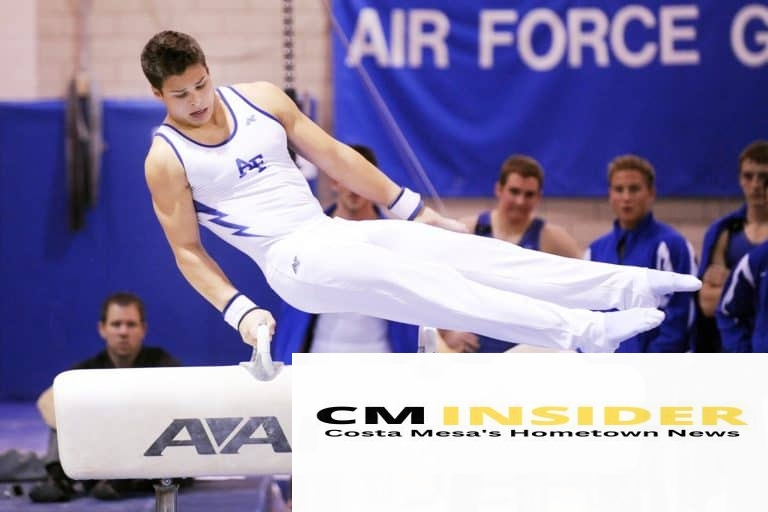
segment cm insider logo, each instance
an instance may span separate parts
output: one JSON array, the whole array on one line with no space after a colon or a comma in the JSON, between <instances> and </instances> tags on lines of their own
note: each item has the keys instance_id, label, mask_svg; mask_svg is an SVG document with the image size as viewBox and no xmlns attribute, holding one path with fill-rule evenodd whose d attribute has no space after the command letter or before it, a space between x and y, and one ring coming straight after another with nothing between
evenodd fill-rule
<instances>
[{"instance_id":1,"label":"cm insider logo","mask_svg":"<svg viewBox=\"0 0 768 512\"><path fill-rule=\"evenodd\" d=\"M662 406L653 408L621 405L596 407L588 406L543 405L534 407L510 406L502 409L486 406L444 406L436 410L429 409L431 421L444 426L470 425L480 426L489 424L519 426L523 425L550 426L572 425L583 426L587 425L622 426L649 424L669 426L700 425L704 426L747 425L741 418L744 410L730 406L694 406L684 405ZM332 406L321 409L316 416L319 421L333 425L347 425L359 423L374 425L379 423L425 425L427 410L424 406L407 406L394 413L383 406L364 406L361 413L356 406Z\"/></svg>"},{"instance_id":2,"label":"cm insider logo","mask_svg":"<svg viewBox=\"0 0 768 512\"><path fill-rule=\"evenodd\" d=\"M324 434L330 438L349 437L464 437L468 438L529 437L659 437L658 427L666 426L667 437L739 437L739 430L722 430L723 425L732 426L747 425L741 418L743 410L729 406L662 406L653 408L621 405L600 407L586 406L545 405L532 407L514 406L499 408L484 406L472 406L462 407L451 405L433 409L420 406L408 406L394 412L382 406L365 406L360 412L356 406L334 406L321 409L317 414L317 419L324 424L351 427L326 429ZM381 423L391 425L411 425L412 427L390 427L383 429L367 427ZM680 428L682 426L702 426L703 430ZM367 425L361 429L356 425L361 423ZM429 425L425 425L428 416L430 420Z\"/></svg>"}]
</instances>

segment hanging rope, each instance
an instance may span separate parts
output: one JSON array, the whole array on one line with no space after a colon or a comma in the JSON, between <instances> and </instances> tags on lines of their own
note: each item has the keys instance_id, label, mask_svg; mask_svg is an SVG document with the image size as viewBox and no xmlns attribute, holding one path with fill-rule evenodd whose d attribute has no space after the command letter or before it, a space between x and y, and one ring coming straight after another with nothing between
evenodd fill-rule
<instances>
[{"instance_id":1,"label":"hanging rope","mask_svg":"<svg viewBox=\"0 0 768 512\"><path fill-rule=\"evenodd\" d=\"M370 76L361 64L357 64L355 68L367 90L371 96L379 114L394 143L396 149L405 163L405 168L416 182L420 182L425 188L439 213L445 214L445 207L437 191L415 153L405 137ZM334 16L327 0L320 0L324 6L336 34L346 50L350 47L349 39Z\"/></svg>"}]
</instances>

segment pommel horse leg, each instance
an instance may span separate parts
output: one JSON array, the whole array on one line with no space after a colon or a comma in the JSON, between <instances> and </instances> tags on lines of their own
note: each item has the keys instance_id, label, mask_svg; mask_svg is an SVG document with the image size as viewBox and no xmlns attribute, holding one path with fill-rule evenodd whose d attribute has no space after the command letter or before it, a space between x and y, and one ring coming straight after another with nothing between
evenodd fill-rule
<instances>
[{"instance_id":1,"label":"pommel horse leg","mask_svg":"<svg viewBox=\"0 0 768 512\"><path fill-rule=\"evenodd\" d=\"M62 373L54 380L54 403L61 461L67 475L75 479L158 479L162 482L156 487L156 511L175 512L178 487L171 478L214 476L270 475L291 472L292 439L291 405L292 369L271 363L268 342L258 346L252 361L233 366L75 370Z\"/></svg>"},{"instance_id":2,"label":"pommel horse leg","mask_svg":"<svg viewBox=\"0 0 768 512\"><path fill-rule=\"evenodd\" d=\"M177 498L179 485L174 482L170 479L161 479L159 484L154 485L156 500L155 512L175 512L177 509Z\"/></svg>"}]
</instances>

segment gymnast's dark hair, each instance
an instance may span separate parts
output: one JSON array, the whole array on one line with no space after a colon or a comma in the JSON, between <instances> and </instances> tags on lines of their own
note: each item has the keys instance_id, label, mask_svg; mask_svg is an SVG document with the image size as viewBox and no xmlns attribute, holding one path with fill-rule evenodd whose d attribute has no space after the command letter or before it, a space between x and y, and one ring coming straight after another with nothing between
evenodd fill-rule
<instances>
[{"instance_id":1,"label":"gymnast's dark hair","mask_svg":"<svg viewBox=\"0 0 768 512\"><path fill-rule=\"evenodd\" d=\"M174 31L167 30L155 34L146 44L141 54L141 62L143 73L153 88L160 90L165 80L170 76L183 74L191 65L201 64L208 69L204 53L198 42L190 35Z\"/></svg>"}]
</instances>

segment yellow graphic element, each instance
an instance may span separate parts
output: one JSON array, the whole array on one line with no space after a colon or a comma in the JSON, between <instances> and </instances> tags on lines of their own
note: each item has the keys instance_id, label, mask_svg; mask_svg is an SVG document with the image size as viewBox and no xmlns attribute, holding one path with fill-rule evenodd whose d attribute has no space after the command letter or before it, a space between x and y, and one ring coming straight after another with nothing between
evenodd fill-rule
<instances>
[{"instance_id":1,"label":"yellow graphic element","mask_svg":"<svg viewBox=\"0 0 768 512\"><path fill-rule=\"evenodd\" d=\"M575 407L561 406L544 406L528 408L518 406L508 407L505 411L485 406L473 406L462 408L455 406L444 406L443 411L443 425L460 425L463 418L470 426L483 425L490 422L502 425L563 425L567 424L582 425L591 425L600 424L610 426L621 425L625 426L652 423L665 426L697 425L714 426L722 424L735 425L747 425L740 417L743 412L741 408L725 406L663 406L653 409L634 406L606 406L602 407L584 406Z\"/></svg>"}]
</instances>

